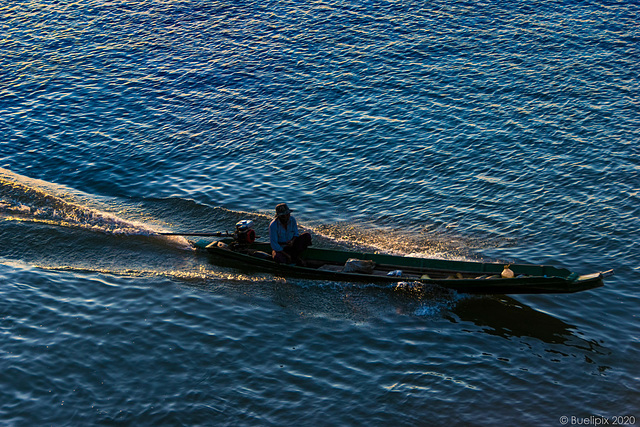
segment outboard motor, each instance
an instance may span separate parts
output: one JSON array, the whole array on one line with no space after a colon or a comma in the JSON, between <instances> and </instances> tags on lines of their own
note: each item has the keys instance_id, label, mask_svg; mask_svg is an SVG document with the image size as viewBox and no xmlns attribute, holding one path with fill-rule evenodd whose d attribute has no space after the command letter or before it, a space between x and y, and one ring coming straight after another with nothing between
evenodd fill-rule
<instances>
[{"instance_id":1,"label":"outboard motor","mask_svg":"<svg viewBox=\"0 0 640 427\"><path fill-rule=\"evenodd\" d=\"M252 220L242 220L235 224L235 234L234 236L236 241L241 244L249 244L254 243L256 238L256 234L253 228L254 224Z\"/></svg>"}]
</instances>

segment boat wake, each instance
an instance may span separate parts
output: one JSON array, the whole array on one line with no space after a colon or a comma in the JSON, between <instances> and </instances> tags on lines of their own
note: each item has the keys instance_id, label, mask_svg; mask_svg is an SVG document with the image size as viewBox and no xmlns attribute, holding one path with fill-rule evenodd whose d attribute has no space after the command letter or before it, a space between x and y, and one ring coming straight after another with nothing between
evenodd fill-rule
<instances>
[{"instance_id":1,"label":"boat wake","mask_svg":"<svg viewBox=\"0 0 640 427\"><path fill-rule=\"evenodd\" d=\"M187 229L198 228L203 224L219 224L226 230L242 219L252 219L256 225L256 232L265 237L271 216L260 212L236 212L221 208L199 205L191 201L179 199L149 199L139 202L114 200L86 194L65 186L23 176L0 167L0 218L6 221L35 223L86 230L115 236L157 236L177 220ZM366 252L370 251L400 255L470 261L478 258L469 251L478 246L478 242L472 242L468 239L417 230L383 228L375 224L337 223L316 226L306 230L313 233L315 242L322 247L346 249ZM166 239L182 247L189 247L188 242L181 238ZM191 223L184 223L188 217Z\"/></svg>"},{"instance_id":2,"label":"boat wake","mask_svg":"<svg viewBox=\"0 0 640 427\"><path fill-rule=\"evenodd\" d=\"M322 225L317 227L313 230L315 234L324 239L333 243L338 248L358 251L383 253L395 255L429 258L435 258L462 261L478 261L477 257L469 251L478 246L478 242L473 242L468 238L446 234L441 235L433 232L428 233L422 230L417 231L399 228L382 228L374 224L336 223L338 224Z\"/></svg>"},{"instance_id":3,"label":"boat wake","mask_svg":"<svg viewBox=\"0 0 640 427\"><path fill-rule=\"evenodd\" d=\"M183 269L177 268L154 269L148 268L87 267L71 266L59 266L37 265L33 267L50 271L70 272L84 274L107 274L113 276L147 278L156 278L160 277L185 283L190 283L196 285L210 285L215 282L250 284L259 283L265 281L264 277L246 275L241 273L196 267ZM0 262L3 264L7 264L11 265L11 262Z\"/></svg>"},{"instance_id":4,"label":"boat wake","mask_svg":"<svg viewBox=\"0 0 640 427\"><path fill-rule=\"evenodd\" d=\"M111 235L148 236L158 234L152 228L145 224L134 220L124 219L115 213L107 212L106 203L101 203L97 198L63 186L19 175L5 169L0 168L0 217L6 221L27 222L45 224L55 226L78 228ZM120 210L119 214L127 210L120 204Z\"/></svg>"},{"instance_id":5,"label":"boat wake","mask_svg":"<svg viewBox=\"0 0 640 427\"><path fill-rule=\"evenodd\" d=\"M4 259L27 259L33 265L44 269L141 277L163 277L188 283L208 284L223 283L275 283L282 279L271 275L247 275L220 265L212 265L207 258L194 257L191 253L175 253L192 247L187 239L177 236L160 236L157 230L179 226L188 229L201 226L203 222L211 224L233 224L237 219L252 218L260 228L258 232L264 236L272 216L257 212L234 212L222 208L205 206L184 199L148 199L124 202L116 199L90 195L65 186L22 176L0 167L0 219L6 221L0 229L6 247L0 254ZM338 224L313 228L314 244L325 247L405 254L418 252L435 257L447 251L450 257L458 258L463 256L419 233L412 234L401 231L375 229L370 233L365 226ZM426 286L421 283L403 283L391 285L362 285L338 284L335 291L350 296L369 293L391 295L404 312L408 306L412 313L427 316L438 313L455 305L459 296L451 291ZM331 284L316 281L312 283L287 281L308 292L309 287L325 292Z\"/></svg>"}]
</instances>

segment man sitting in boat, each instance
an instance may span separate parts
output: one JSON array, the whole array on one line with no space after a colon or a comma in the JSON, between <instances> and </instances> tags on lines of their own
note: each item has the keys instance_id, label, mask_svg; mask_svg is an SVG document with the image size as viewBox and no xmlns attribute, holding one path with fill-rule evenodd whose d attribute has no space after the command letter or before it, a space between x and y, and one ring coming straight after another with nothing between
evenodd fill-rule
<instances>
[{"instance_id":1,"label":"man sitting in boat","mask_svg":"<svg viewBox=\"0 0 640 427\"><path fill-rule=\"evenodd\" d=\"M312 245L310 233L307 232L300 234L298 229L297 222L291 215L292 210L288 208L287 204L281 203L276 206L276 215L269 227L269 235L273 258L277 263L304 265L304 261L300 257L301 253L309 246Z\"/></svg>"}]
</instances>

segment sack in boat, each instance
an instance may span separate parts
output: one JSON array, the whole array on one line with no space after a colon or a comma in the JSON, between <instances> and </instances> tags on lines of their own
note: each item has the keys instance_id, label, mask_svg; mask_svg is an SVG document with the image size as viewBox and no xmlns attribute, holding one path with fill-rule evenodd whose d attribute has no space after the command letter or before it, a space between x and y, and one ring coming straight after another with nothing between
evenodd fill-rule
<instances>
[{"instance_id":1,"label":"sack in boat","mask_svg":"<svg viewBox=\"0 0 640 427\"><path fill-rule=\"evenodd\" d=\"M510 265L506 265L504 268L504 269L501 274L501 277L504 278L512 278L514 277L514 273L510 268L509 269Z\"/></svg>"},{"instance_id":2,"label":"sack in boat","mask_svg":"<svg viewBox=\"0 0 640 427\"><path fill-rule=\"evenodd\" d=\"M372 274L375 267L375 262L370 260L362 260L351 258L347 260L342 271L344 272L359 273Z\"/></svg>"}]
</instances>

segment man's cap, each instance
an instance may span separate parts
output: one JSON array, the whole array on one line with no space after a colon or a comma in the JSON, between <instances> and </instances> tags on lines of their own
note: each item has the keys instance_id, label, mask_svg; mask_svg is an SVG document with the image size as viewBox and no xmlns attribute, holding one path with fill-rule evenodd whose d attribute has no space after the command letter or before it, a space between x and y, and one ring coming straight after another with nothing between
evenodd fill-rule
<instances>
[{"instance_id":1,"label":"man's cap","mask_svg":"<svg viewBox=\"0 0 640 427\"><path fill-rule=\"evenodd\" d=\"M292 211L293 210L289 209L286 203L281 203L277 205L275 209L276 211L276 215L277 217L285 215L291 213Z\"/></svg>"}]
</instances>

